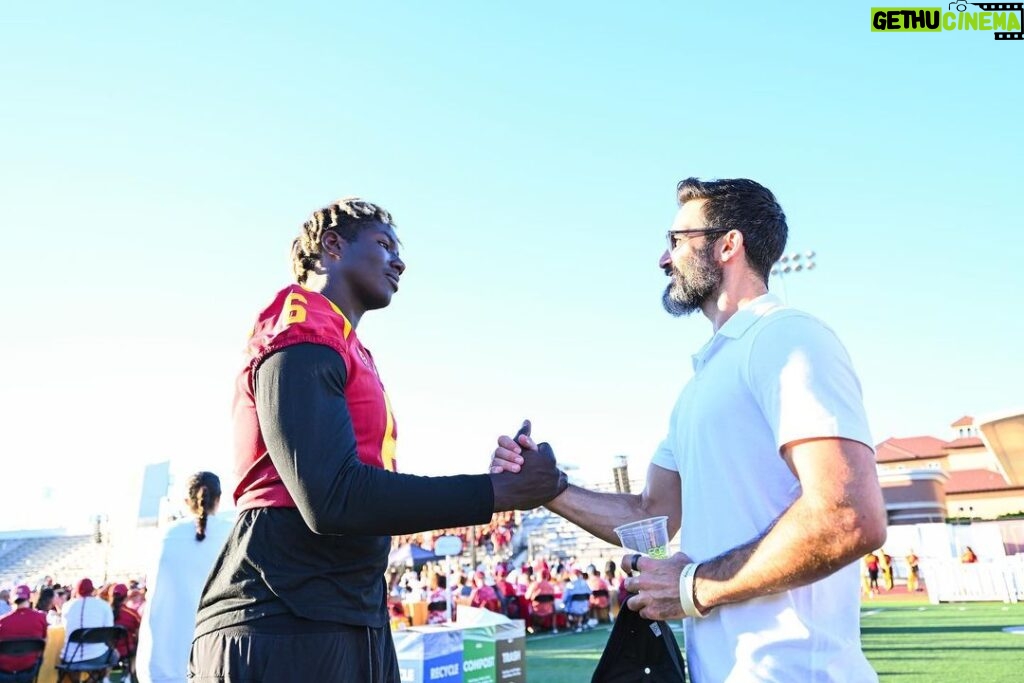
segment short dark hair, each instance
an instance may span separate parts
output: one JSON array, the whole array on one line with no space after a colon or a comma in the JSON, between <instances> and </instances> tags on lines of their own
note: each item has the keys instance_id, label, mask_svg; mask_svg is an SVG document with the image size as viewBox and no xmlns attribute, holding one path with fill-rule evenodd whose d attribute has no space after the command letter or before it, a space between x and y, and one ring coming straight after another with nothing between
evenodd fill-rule
<instances>
[{"instance_id":1,"label":"short dark hair","mask_svg":"<svg viewBox=\"0 0 1024 683\"><path fill-rule=\"evenodd\" d=\"M755 181L743 178L704 181L691 177L677 183L677 199L680 205L692 200L704 199L703 213L707 226L739 231L743 234L747 262L767 284L772 265L781 257L787 243L788 229L784 212L772 192Z\"/></svg>"},{"instance_id":2,"label":"short dark hair","mask_svg":"<svg viewBox=\"0 0 1024 683\"><path fill-rule=\"evenodd\" d=\"M318 266L321 255L321 239L324 231L331 230L348 242L353 241L363 229L376 222L395 227L391 214L386 210L379 206L356 197L347 197L314 212L303 225L300 235L292 243L292 270L298 284L305 284L310 274Z\"/></svg>"},{"instance_id":3,"label":"short dark hair","mask_svg":"<svg viewBox=\"0 0 1024 683\"><path fill-rule=\"evenodd\" d=\"M51 608L56 590L50 587L42 587L39 591L35 605L35 609L42 611L47 611Z\"/></svg>"}]
</instances>

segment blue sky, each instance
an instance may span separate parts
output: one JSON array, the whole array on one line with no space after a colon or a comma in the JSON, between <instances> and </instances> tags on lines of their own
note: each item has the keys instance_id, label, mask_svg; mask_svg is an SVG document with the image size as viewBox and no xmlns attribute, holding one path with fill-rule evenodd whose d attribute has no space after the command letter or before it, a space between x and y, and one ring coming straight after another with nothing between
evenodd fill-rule
<instances>
[{"instance_id":1,"label":"blue sky","mask_svg":"<svg viewBox=\"0 0 1024 683\"><path fill-rule=\"evenodd\" d=\"M357 194L388 207L396 218L409 270L391 308L365 316L358 333L375 355L398 417L400 469L421 474L484 470L496 433L512 430L524 416L580 474L606 478L614 455L627 454L641 473L663 433L675 394L690 375L689 357L711 333L705 318L672 319L659 306L665 278L656 265L675 209L674 184L683 177L752 177L774 190L790 218L790 249L817 251L817 268L771 286L836 328L860 372L875 438L944 433L954 419L1023 407L1021 230L1022 44L995 42L988 33L886 34L870 32L870 3L638 3L380 3L376 5L242 3L91 4L38 2L6 9L0 37L3 72L0 282L9 301L0 336L0 352L8 362L0 388L4 463L23 474L0 504L0 528L81 523L96 511L126 517L134 509L143 465L170 458L178 475L204 467L230 477L230 399L244 339L254 315L289 278L288 246L309 212L340 196Z\"/></svg>"}]
</instances>

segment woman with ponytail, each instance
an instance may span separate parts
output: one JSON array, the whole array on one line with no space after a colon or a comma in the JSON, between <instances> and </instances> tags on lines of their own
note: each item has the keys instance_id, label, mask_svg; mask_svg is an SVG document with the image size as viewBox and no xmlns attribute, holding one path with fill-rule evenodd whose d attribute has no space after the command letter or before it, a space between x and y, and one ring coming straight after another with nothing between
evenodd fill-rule
<instances>
[{"instance_id":1,"label":"woman with ponytail","mask_svg":"<svg viewBox=\"0 0 1024 683\"><path fill-rule=\"evenodd\" d=\"M231 530L232 522L215 516L220 503L221 487L219 478L211 472L201 471L188 478L185 503L191 515L172 523L164 533L157 556L149 568L146 581L146 600L139 637L136 665L137 678L140 683L185 683L196 612L200 596L211 568Z\"/></svg>"}]
</instances>

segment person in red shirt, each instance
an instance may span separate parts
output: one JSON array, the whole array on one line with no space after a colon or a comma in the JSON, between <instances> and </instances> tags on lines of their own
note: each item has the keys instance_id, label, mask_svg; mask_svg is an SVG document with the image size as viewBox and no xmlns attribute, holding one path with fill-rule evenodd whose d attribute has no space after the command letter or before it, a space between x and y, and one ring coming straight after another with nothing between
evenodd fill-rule
<instances>
[{"instance_id":1,"label":"person in red shirt","mask_svg":"<svg viewBox=\"0 0 1024 683\"><path fill-rule=\"evenodd\" d=\"M501 604L495 589L486 584L486 578L484 572L478 571L474 574L472 582L473 588L470 597L470 605L474 607L480 607L497 613L501 613Z\"/></svg>"},{"instance_id":2,"label":"person in red shirt","mask_svg":"<svg viewBox=\"0 0 1024 683\"><path fill-rule=\"evenodd\" d=\"M551 500L569 485L546 444L530 452L530 481L518 482L512 473L427 477L398 473L396 417L373 356L360 339L363 315L389 305L406 270L393 218L385 209L361 199L346 198L320 209L307 220L292 243L293 283L279 290L256 317L237 379L233 406L237 517L232 531L212 569L199 603L189 666L190 679L220 681L227 670L232 680L354 680L376 683L400 683L400 671L390 630L385 579L392 536L489 523L495 511L530 509ZM428 326L443 324L444 309L435 306Z\"/></svg>"},{"instance_id":3,"label":"person in red shirt","mask_svg":"<svg viewBox=\"0 0 1024 683\"><path fill-rule=\"evenodd\" d=\"M865 565L868 572L869 582L868 588L870 595L874 596L875 592L881 590L878 584L879 568L879 557L873 553L868 553L864 558Z\"/></svg>"},{"instance_id":4,"label":"person in red shirt","mask_svg":"<svg viewBox=\"0 0 1024 683\"><path fill-rule=\"evenodd\" d=\"M18 585L14 592L14 610L0 617L0 640L9 640L33 638L47 639L47 622L45 613L31 608L31 589L26 585ZM41 654L11 655L0 655L0 672L11 673L37 669L41 660Z\"/></svg>"},{"instance_id":5,"label":"person in red shirt","mask_svg":"<svg viewBox=\"0 0 1024 683\"><path fill-rule=\"evenodd\" d=\"M137 648L138 636L141 623L141 615L126 603L129 592L127 586L121 582L113 585L110 591L109 601L112 609L115 625L124 627L127 633L127 638L119 640L116 646L118 653L122 659L135 652Z\"/></svg>"},{"instance_id":6,"label":"person in red shirt","mask_svg":"<svg viewBox=\"0 0 1024 683\"><path fill-rule=\"evenodd\" d=\"M503 564L499 564L494 568L495 582L495 590L500 599L504 599L514 597L516 593L515 585L508 581L508 570Z\"/></svg>"},{"instance_id":7,"label":"person in red shirt","mask_svg":"<svg viewBox=\"0 0 1024 683\"><path fill-rule=\"evenodd\" d=\"M591 590L590 605L598 621L603 623L610 621L610 594L611 588L608 582L603 578L595 567L592 565L588 567L587 575L588 577L588 584Z\"/></svg>"},{"instance_id":8,"label":"person in red shirt","mask_svg":"<svg viewBox=\"0 0 1024 683\"><path fill-rule=\"evenodd\" d=\"M549 625L553 633L558 633L554 599L557 593L551 582L551 574L546 568L539 572L539 579L531 584L527 590L526 597L531 603L531 620L535 626L545 627Z\"/></svg>"}]
</instances>

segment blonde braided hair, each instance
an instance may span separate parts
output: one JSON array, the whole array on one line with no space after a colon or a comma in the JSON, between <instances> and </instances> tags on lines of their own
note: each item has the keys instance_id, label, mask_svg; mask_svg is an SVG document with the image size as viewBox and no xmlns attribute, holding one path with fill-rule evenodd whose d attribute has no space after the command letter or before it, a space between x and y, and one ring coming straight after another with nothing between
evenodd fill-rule
<instances>
[{"instance_id":1,"label":"blonde braided hair","mask_svg":"<svg viewBox=\"0 0 1024 683\"><path fill-rule=\"evenodd\" d=\"M356 197L347 197L314 212L303 225L300 235L293 241L291 251L293 273L298 284L305 284L310 274L316 271L322 255L321 239L325 231L332 230L347 241L352 241L366 225L375 221L391 226L395 225L391 215L388 211L377 205Z\"/></svg>"}]
</instances>

